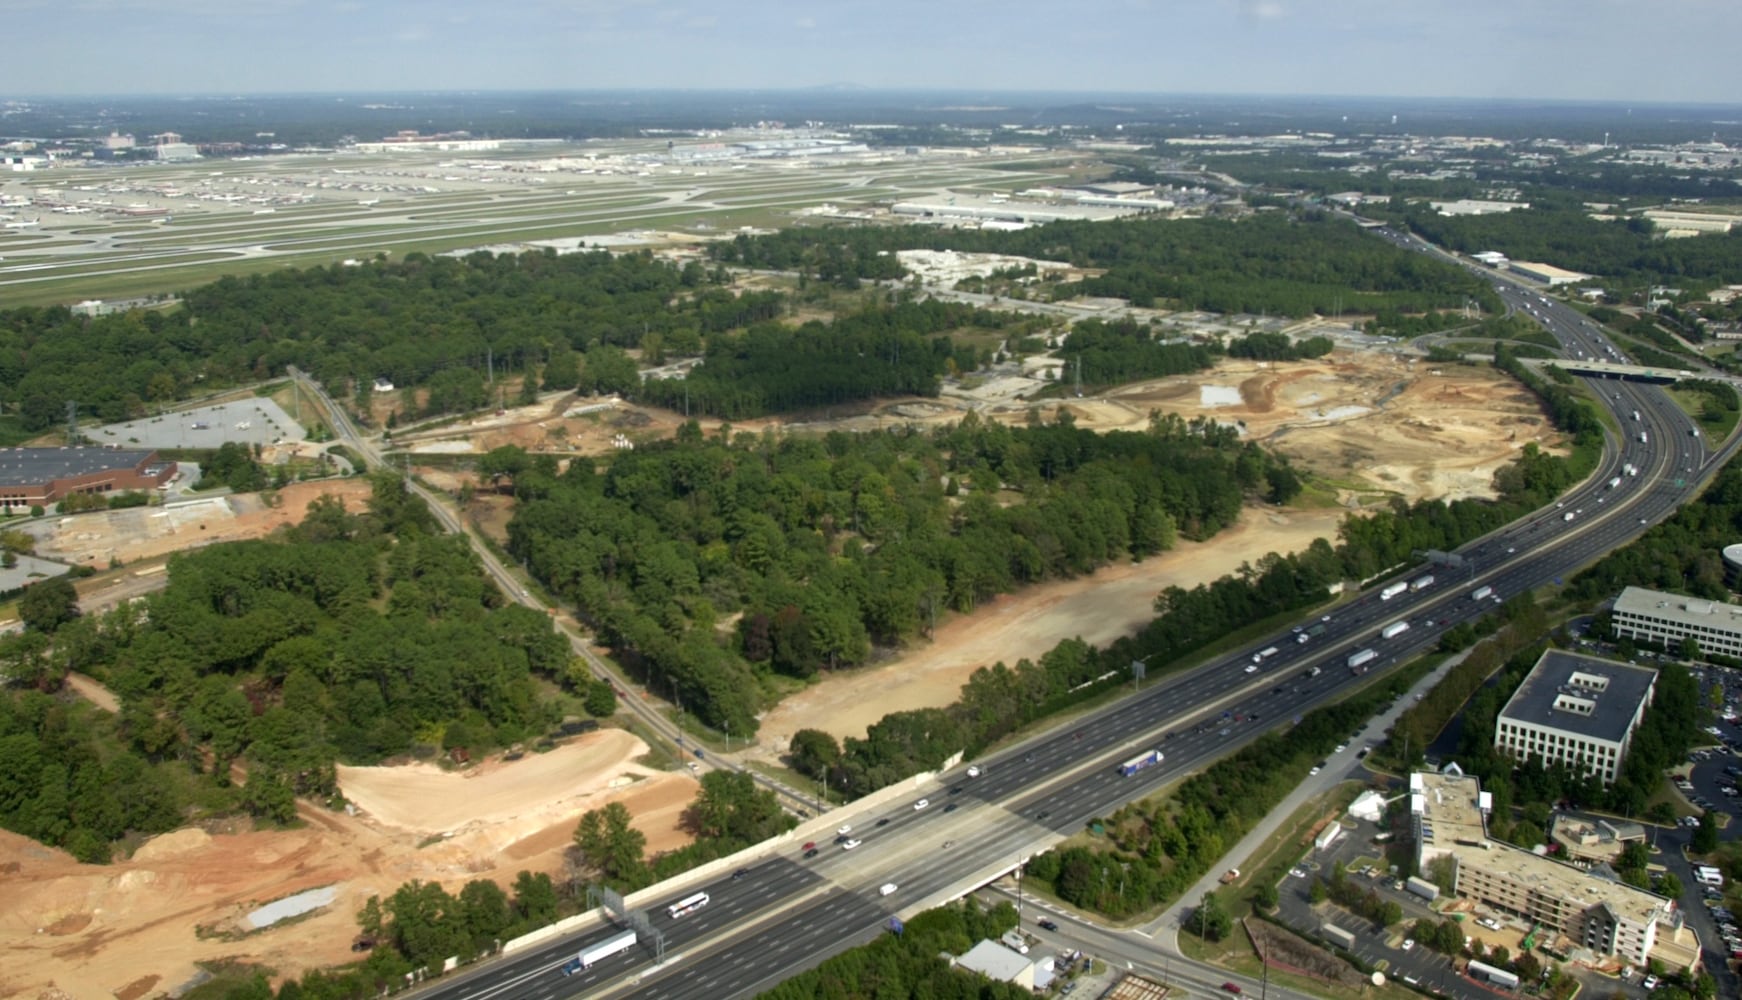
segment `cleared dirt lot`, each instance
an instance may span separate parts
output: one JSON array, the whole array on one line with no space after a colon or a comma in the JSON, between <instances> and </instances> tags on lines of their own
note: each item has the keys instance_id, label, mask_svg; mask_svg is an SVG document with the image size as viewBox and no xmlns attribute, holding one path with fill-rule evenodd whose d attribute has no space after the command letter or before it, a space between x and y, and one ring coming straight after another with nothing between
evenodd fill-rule
<instances>
[{"instance_id":1,"label":"cleared dirt lot","mask_svg":"<svg viewBox=\"0 0 1742 1000\"><path fill-rule=\"evenodd\" d=\"M341 769L341 782L357 816L304 807L308 826L296 831L187 830L155 839L126 863L89 867L28 841L0 832L0 997L38 996L51 982L74 997L114 995L130 1000L168 990L193 978L196 962L232 956L289 972L348 961L356 907L414 877L456 885L479 874L507 884L520 869L558 872L578 814L616 798L626 802L655 851L686 842L679 821L697 786L687 775L651 771L632 762L645 749L634 737L613 730L510 764L490 760L458 774L427 766ZM1455 366L1440 370L1384 353L1340 353L1328 359L1284 366L1232 361L1204 374L1124 387L1100 398L989 406L982 416L1018 424L1034 405L1049 414L1064 404L1081 427L1141 429L1153 409L1236 423L1328 481L1337 505L1306 510L1248 509L1237 526L1207 543L1186 543L1165 555L1007 596L941 625L936 638L876 667L830 677L768 713L756 753L775 756L798 727L856 736L888 711L950 703L974 668L1039 655L1065 637L1102 643L1143 624L1158 589L1212 580L1270 552L1293 552L1334 531L1345 512L1380 497L1486 496L1494 473L1528 442L1558 443L1531 396L1488 369ZM300 518L315 495L338 495L355 511L367 500L367 482L339 480L290 486L269 503L257 497L226 498L173 514L155 508L43 521L42 553L102 567L113 557L129 563L129 582L141 563L196 544L259 537ZM401 434L400 446L430 454L479 454L511 442L538 453L604 455L622 442L668 437L682 421L675 413L567 396L423 435ZM733 429L871 430L897 422L938 423L961 419L970 401L948 398L898 400L782 421L739 421ZM337 887L337 899L323 911L274 929L233 937L243 915L261 904L322 885ZM499 537L512 511L509 500L481 493L470 513ZM454 491L472 479L466 473L424 469L431 482ZM101 706L103 691L79 689Z\"/></svg>"},{"instance_id":2,"label":"cleared dirt lot","mask_svg":"<svg viewBox=\"0 0 1742 1000\"><path fill-rule=\"evenodd\" d=\"M147 507L87 513L32 522L25 527L37 538L37 553L47 558L104 568L112 558L131 564L206 545L264 537L280 527L300 523L310 502L321 495L338 497L351 512L362 511L371 491L365 479L353 478L295 483L273 493L219 496L167 507Z\"/></svg>"},{"instance_id":3,"label":"cleared dirt lot","mask_svg":"<svg viewBox=\"0 0 1742 1000\"><path fill-rule=\"evenodd\" d=\"M341 768L341 787L360 807L356 816L304 805L304 828L286 831L184 829L152 839L129 860L108 866L84 865L39 844L0 830L0 878L6 890L0 909L0 997L37 997L54 987L73 998L158 996L195 978L197 962L228 958L260 963L286 973L350 961L356 910L372 895L387 895L410 878L442 882L452 891L471 877L487 877L507 887L519 870L558 872L580 812L617 799L627 804L654 851L680 846L689 839L677 823L696 786L689 776L651 771L632 762L646 747L622 731L603 731L515 763L488 762L467 773L443 773L435 768ZM337 890L332 904L301 919L244 935L243 917L265 903L326 885Z\"/></svg>"},{"instance_id":4,"label":"cleared dirt lot","mask_svg":"<svg viewBox=\"0 0 1742 1000\"><path fill-rule=\"evenodd\" d=\"M1289 364L1226 360L1208 372L1128 385L1093 398L1000 403L980 408L981 417L1020 425L1035 408L1049 416L1064 406L1079 426L1101 430L1141 429L1155 410L1239 425L1248 437L1271 445L1305 469L1337 484L1341 501L1352 504L1381 494L1407 498L1493 496L1492 476L1531 441L1552 449L1559 439L1532 396L1515 382L1487 367L1470 365L1431 366L1410 356L1368 351L1340 351L1327 358ZM682 421L676 413L614 401L567 397L556 404L545 403L397 439L400 446L430 454L479 454L514 443L530 451L604 456L621 443L668 438ZM766 426L797 431L876 430L898 423L935 424L959 421L973 402L960 396L934 399L899 399L782 419L735 421L733 431L761 432ZM702 420L705 433L715 433L721 422Z\"/></svg>"},{"instance_id":5,"label":"cleared dirt lot","mask_svg":"<svg viewBox=\"0 0 1742 1000\"><path fill-rule=\"evenodd\" d=\"M1237 526L1204 543L1183 542L1174 550L1137 563L1110 566L1086 577L1045 583L998 599L965 616L955 617L938 628L935 640L879 666L831 677L788 698L762 718L760 742L768 753L784 752L793 733L802 728L818 728L840 737L863 737L869 725L889 712L950 704L974 670L1001 661L1012 665L1024 657L1035 659L1063 639L1078 636L1096 646L1132 632L1152 618L1154 595L1169 585L1191 586L1236 571L1243 562L1255 563L1268 552L1292 552L1333 531L1343 512L1324 510L1302 512L1247 509Z\"/></svg>"}]
</instances>

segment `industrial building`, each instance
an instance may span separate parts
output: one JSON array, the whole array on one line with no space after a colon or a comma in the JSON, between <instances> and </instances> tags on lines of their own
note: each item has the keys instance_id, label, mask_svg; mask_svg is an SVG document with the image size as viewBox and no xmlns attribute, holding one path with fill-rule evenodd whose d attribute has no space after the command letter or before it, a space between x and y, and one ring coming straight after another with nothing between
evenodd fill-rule
<instances>
[{"instance_id":1,"label":"industrial building","mask_svg":"<svg viewBox=\"0 0 1742 1000\"><path fill-rule=\"evenodd\" d=\"M1654 959L1670 970L1697 969L1700 959L1699 940L1674 901L1625 884L1603 869L1591 872L1488 838L1485 819L1493 803L1474 776L1417 772L1410 775L1410 802L1419 870L1441 857L1453 858L1453 894L1514 915L1559 936L1559 950L1582 948L1601 955L1614 955L1639 968Z\"/></svg>"},{"instance_id":2,"label":"industrial building","mask_svg":"<svg viewBox=\"0 0 1742 1000\"><path fill-rule=\"evenodd\" d=\"M1692 212L1657 209L1647 209L1641 214L1653 223L1655 228L1673 233L1685 232L1692 234L1715 233L1729 233L1741 220L1738 216L1726 214Z\"/></svg>"},{"instance_id":3,"label":"industrial building","mask_svg":"<svg viewBox=\"0 0 1742 1000\"><path fill-rule=\"evenodd\" d=\"M1014 201L1000 197L981 197L965 195L954 195L923 201L898 202L891 208L895 214L945 222L979 221L1015 223L1029 225L1065 220L1098 221L1124 217L1158 209L1159 205L1141 209L1082 204L1050 204Z\"/></svg>"},{"instance_id":4,"label":"industrial building","mask_svg":"<svg viewBox=\"0 0 1742 1000\"><path fill-rule=\"evenodd\" d=\"M1545 651L1496 718L1495 749L1523 760L1536 759L1548 763L1559 763L1598 777L1607 785L1615 781L1634 732L1651 700L1656 678L1655 670L1552 649Z\"/></svg>"},{"instance_id":5,"label":"industrial building","mask_svg":"<svg viewBox=\"0 0 1742 1000\"><path fill-rule=\"evenodd\" d=\"M0 450L0 509L8 513L24 512L33 507L46 507L73 493L103 494L112 492L148 490L160 487L175 479L177 463L160 459L156 451L111 449L95 447L19 448Z\"/></svg>"},{"instance_id":6,"label":"industrial building","mask_svg":"<svg viewBox=\"0 0 1742 1000\"><path fill-rule=\"evenodd\" d=\"M982 940L966 953L954 959L955 966L973 971L992 979L1031 989L1042 989L1050 985L1053 978L1053 961L1050 956L1038 963L1001 942Z\"/></svg>"},{"instance_id":7,"label":"industrial building","mask_svg":"<svg viewBox=\"0 0 1742 1000\"><path fill-rule=\"evenodd\" d=\"M1507 264L1510 271L1544 283L1552 287L1588 280L1592 275L1566 270L1549 264L1513 260Z\"/></svg>"},{"instance_id":8,"label":"industrial building","mask_svg":"<svg viewBox=\"0 0 1742 1000\"><path fill-rule=\"evenodd\" d=\"M1476 199L1459 199L1454 201L1429 202L1438 214L1449 216L1500 214L1530 207L1528 202L1486 200Z\"/></svg>"},{"instance_id":9,"label":"industrial building","mask_svg":"<svg viewBox=\"0 0 1742 1000\"><path fill-rule=\"evenodd\" d=\"M1687 638L1694 638L1702 651L1742 657L1742 606L1628 586L1615 601L1612 612L1612 628L1617 636L1672 646Z\"/></svg>"}]
</instances>

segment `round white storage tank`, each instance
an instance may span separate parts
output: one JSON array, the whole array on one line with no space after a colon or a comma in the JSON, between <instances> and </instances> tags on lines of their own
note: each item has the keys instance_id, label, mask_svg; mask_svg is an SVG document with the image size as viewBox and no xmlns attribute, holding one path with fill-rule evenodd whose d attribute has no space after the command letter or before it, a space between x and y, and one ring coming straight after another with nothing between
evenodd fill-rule
<instances>
[{"instance_id":1,"label":"round white storage tank","mask_svg":"<svg viewBox=\"0 0 1742 1000\"><path fill-rule=\"evenodd\" d=\"M1725 568L1727 582L1732 589L1738 589L1742 584L1742 542L1726 546L1722 551L1722 556Z\"/></svg>"}]
</instances>

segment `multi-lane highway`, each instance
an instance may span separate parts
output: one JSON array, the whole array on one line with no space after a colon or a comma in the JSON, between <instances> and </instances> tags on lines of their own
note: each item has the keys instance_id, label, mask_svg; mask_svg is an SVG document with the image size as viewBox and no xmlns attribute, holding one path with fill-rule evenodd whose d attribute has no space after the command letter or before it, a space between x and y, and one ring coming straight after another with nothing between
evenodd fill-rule
<instances>
[{"instance_id":1,"label":"multi-lane highway","mask_svg":"<svg viewBox=\"0 0 1742 1000\"><path fill-rule=\"evenodd\" d=\"M712 897L707 907L674 920L662 909L694 884L648 907L652 923L666 938L663 964L641 947L568 978L558 968L582 947L610 935L607 927L515 956L434 987L433 994L448 997L535 998L575 995L700 998L748 996L884 930L890 916L962 891L1129 801L1201 767L1261 733L1370 680L1348 668L1346 659L1358 650L1375 650L1370 669L1381 670L1431 647L1446 628L1494 610L1495 603L1551 582L1625 543L1674 510L1735 446L1711 455L1686 416L1658 388L1619 380L1593 380L1594 389L1619 422L1598 473L1560 502L1460 549L1461 566L1410 566L1394 578L1406 581L1432 572L1434 585L1384 600L1377 586L1330 611L1323 633L1301 642L1294 633L1280 633L1205 666L1151 683L1129 698L979 762L985 773L971 780L959 770L941 786L865 815L844 814L861 844L850 851L824 840L810 859L795 844L768 855L737 877L723 876L699 887ZM1572 352L1602 346L1582 315L1503 282L1506 297L1531 296L1529 311ZM1116 763L1151 747L1165 752L1164 762L1126 777ZM1412 627L1391 639L1380 637L1383 626L1405 620ZM1254 655L1272 645L1279 649L1249 674ZM1486 586L1493 596L1471 596Z\"/></svg>"}]
</instances>

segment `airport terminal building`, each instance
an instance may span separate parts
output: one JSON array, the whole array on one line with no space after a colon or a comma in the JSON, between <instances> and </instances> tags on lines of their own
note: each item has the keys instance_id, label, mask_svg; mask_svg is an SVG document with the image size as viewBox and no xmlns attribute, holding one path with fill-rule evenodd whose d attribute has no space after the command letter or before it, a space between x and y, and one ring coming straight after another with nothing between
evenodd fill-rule
<instances>
[{"instance_id":1,"label":"airport terminal building","mask_svg":"<svg viewBox=\"0 0 1742 1000\"><path fill-rule=\"evenodd\" d=\"M177 474L176 462L164 460L153 450L127 450L95 447L0 449L0 509L9 514L27 513L32 507L47 507L74 493L104 494L114 492L151 490L169 483Z\"/></svg>"},{"instance_id":2,"label":"airport terminal building","mask_svg":"<svg viewBox=\"0 0 1742 1000\"><path fill-rule=\"evenodd\" d=\"M1656 678L1655 670L1552 649L1545 651L1496 719L1495 748L1521 760L1535 759L1564 764L1613 784L1635 731L1651 701Z\"/></svg>"},{"instance_id":3,"label":"airport terminal building","mask_svg":"<svg viewBox=\"0 0 1742 1000\"><path fill-rule=\"evenodd\" d=\"M1420 772L1410 775L1410 804L1419 870L1425 871L1430 861L1448 856L1454 859L1454 893L1556 933L1561 948L1583 948L1642 968L1653 958L1670 970L1697 969L1700 961L1699 941L1672 900L1487 837L1485 823L1492 803L1474 776Z\"/></svg>"}]
</instances>

